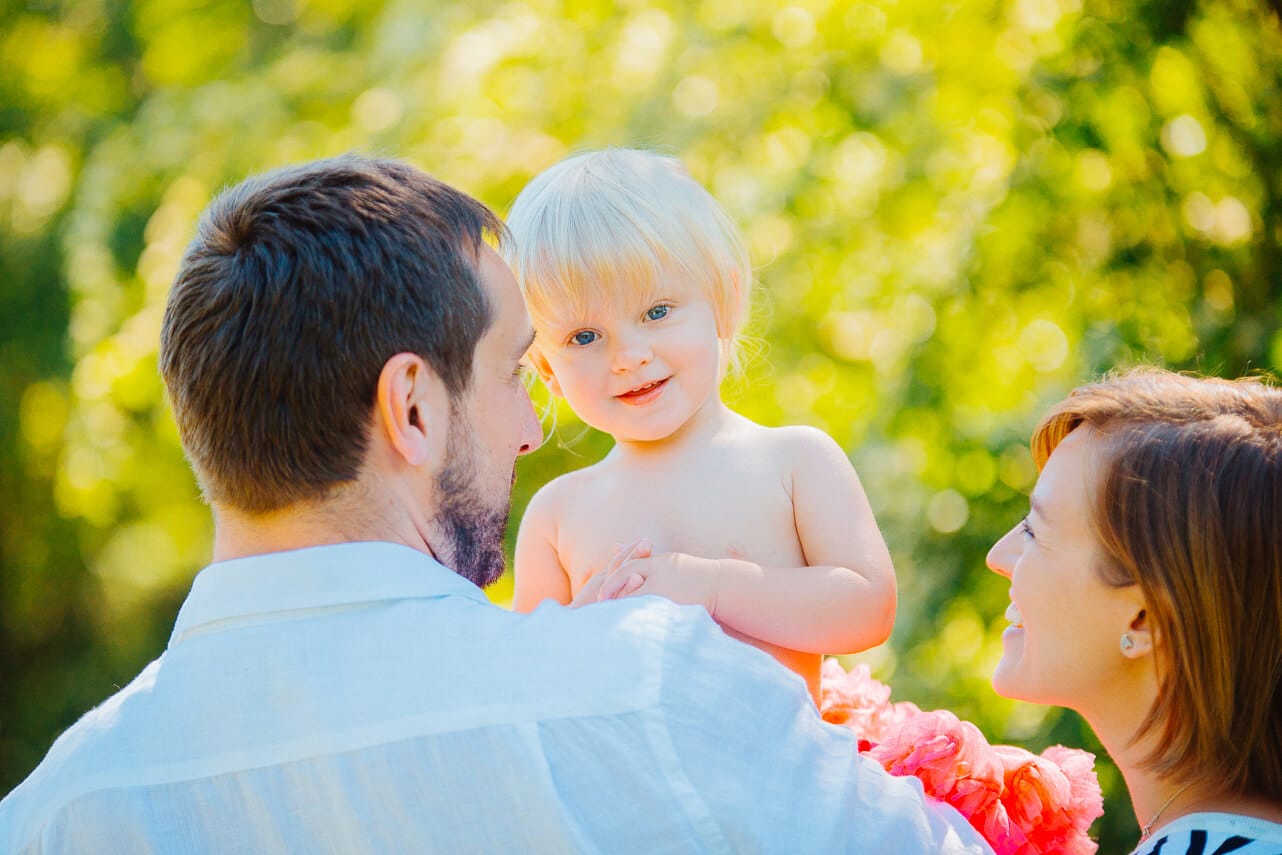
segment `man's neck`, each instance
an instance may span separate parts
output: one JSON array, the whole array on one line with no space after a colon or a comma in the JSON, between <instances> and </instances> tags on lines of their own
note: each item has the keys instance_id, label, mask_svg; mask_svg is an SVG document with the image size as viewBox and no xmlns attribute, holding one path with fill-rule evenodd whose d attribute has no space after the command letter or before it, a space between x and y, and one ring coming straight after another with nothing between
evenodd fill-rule
<instances>
[{"instance_id":1,"label":"man's neck","mask_svg":"<svg viewBox=\"0 0 1282 855\"><path fill-rule=\"evenodd\" d=\"M298 505L265 514L250 514L223 507L214 507L215 528L212 561L217 562L259 555L341 543L382 541L402 544L429 554L433 554L426 540L408 520L395 520L392 514L381 516L365 509L325 502L302 506Z\"/></svg>"}]
</instances>

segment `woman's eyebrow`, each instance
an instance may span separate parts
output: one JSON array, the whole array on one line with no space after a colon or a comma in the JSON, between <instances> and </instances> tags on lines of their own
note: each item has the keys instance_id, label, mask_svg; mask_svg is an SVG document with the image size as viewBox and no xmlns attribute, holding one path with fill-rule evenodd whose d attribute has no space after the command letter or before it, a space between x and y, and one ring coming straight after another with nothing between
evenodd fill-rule
<instances>
[{"instance_id":1,"label":"woman's eyebrow","mask_svg":"<svg viewBox=\"0 0 1282 855\"><path fill-rule=\"evenodd\" d=\"M1044 506L1035 496L1031 495L1029 500L1032 511L1045 521L1048 519L1044 509Z\"/></svg>"}]
</instances>

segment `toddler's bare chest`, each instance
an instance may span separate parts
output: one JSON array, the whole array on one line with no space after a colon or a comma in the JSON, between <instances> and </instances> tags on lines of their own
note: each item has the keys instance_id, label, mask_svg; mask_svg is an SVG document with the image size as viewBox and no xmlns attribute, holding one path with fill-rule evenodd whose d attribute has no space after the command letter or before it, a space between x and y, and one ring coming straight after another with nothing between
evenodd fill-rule
<instances>
[{"instance_id":1,"label":"toddler's bare chest","mask_svg":"<svg viewBox=\"0 0 1282 855\"><path fill-rule=\"evenodd\" d=\"M642 537L651 541L654 553L679 552L711 558L742 558L767 566L799 566L805 561L798 541L789 489L776 477L727 477L712 470L674 479L654 478L626 489L587 491L558 523L557 549L575 591L594 573L606 565L619 544L629 544Z\"/></svg>"}]
</instances>

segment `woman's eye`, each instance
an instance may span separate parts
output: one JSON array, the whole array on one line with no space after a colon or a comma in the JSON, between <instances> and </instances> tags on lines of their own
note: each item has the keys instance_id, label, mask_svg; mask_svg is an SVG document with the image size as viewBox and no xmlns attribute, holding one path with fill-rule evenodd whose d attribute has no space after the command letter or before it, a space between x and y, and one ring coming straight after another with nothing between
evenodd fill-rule
<instances>
[{"instance_id":1,"label":"woman's eye","mask_svg":"<svg viewBox=\"0 0 1282 855\"><path fill-rule=\"evenodd\" d=\"M671 308L670 306L663 304L659 304L648 309L646 313L646 319L654 321L661 320L667 316Z\"/></svg>"},{"instance_id":2,"label":"woman's eye","mask_svg":"<svg viewBox=\"0 0 1282 855\"><path fill-rule=\"evenodd\" d=\"M1030 539L1036 539L1027 516L1020 523L1020 529L1023 534Z\"/></svg>"},{"instance_id":3,"label":"woman's eye","mask_svg":"<svg viewBox=\"0 0 1282 855\"><path fill-rule=\"evenodd\" d=\"M571 343L578 346L588 346L599 338L598 334L589 330L584 330L572 334L570 338Z\"/></svg>"}]
</instances>

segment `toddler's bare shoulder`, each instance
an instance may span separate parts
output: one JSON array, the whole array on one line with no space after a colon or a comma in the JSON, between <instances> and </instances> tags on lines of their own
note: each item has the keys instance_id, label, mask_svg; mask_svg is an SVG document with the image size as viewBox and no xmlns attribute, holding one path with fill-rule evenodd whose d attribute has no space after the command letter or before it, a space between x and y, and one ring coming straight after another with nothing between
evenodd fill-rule
<instances>
[{"instance_id":1,"label":"toddler's bare shoulder","mask_svg":"<svg viewBox=\"0 0 1282 855\"><path fill-rule=\"evenodd\" d=\"M746 424L741 435L744 442L753 444L766 451L780 463L788 466L805 465L831 465L837 463L849 465L849 459L845 452L831 436L819 428L803 425L791 425L775 427L765 427L745 420Z\"/></svg>"},{"instance_id":2,"label":"toddler's bare shoulder","mask_svg":"<svg viewBox=\"0 0 1282 855\"><path fill-rule=\"evenodd\" d=\"M559 517L581 507L586 503L590 505L609 493L608 482L611 478L607 468L601 462L557 476L541 487L532 498L527 512L531 511Z\"/></svg>"}]
</instances>

